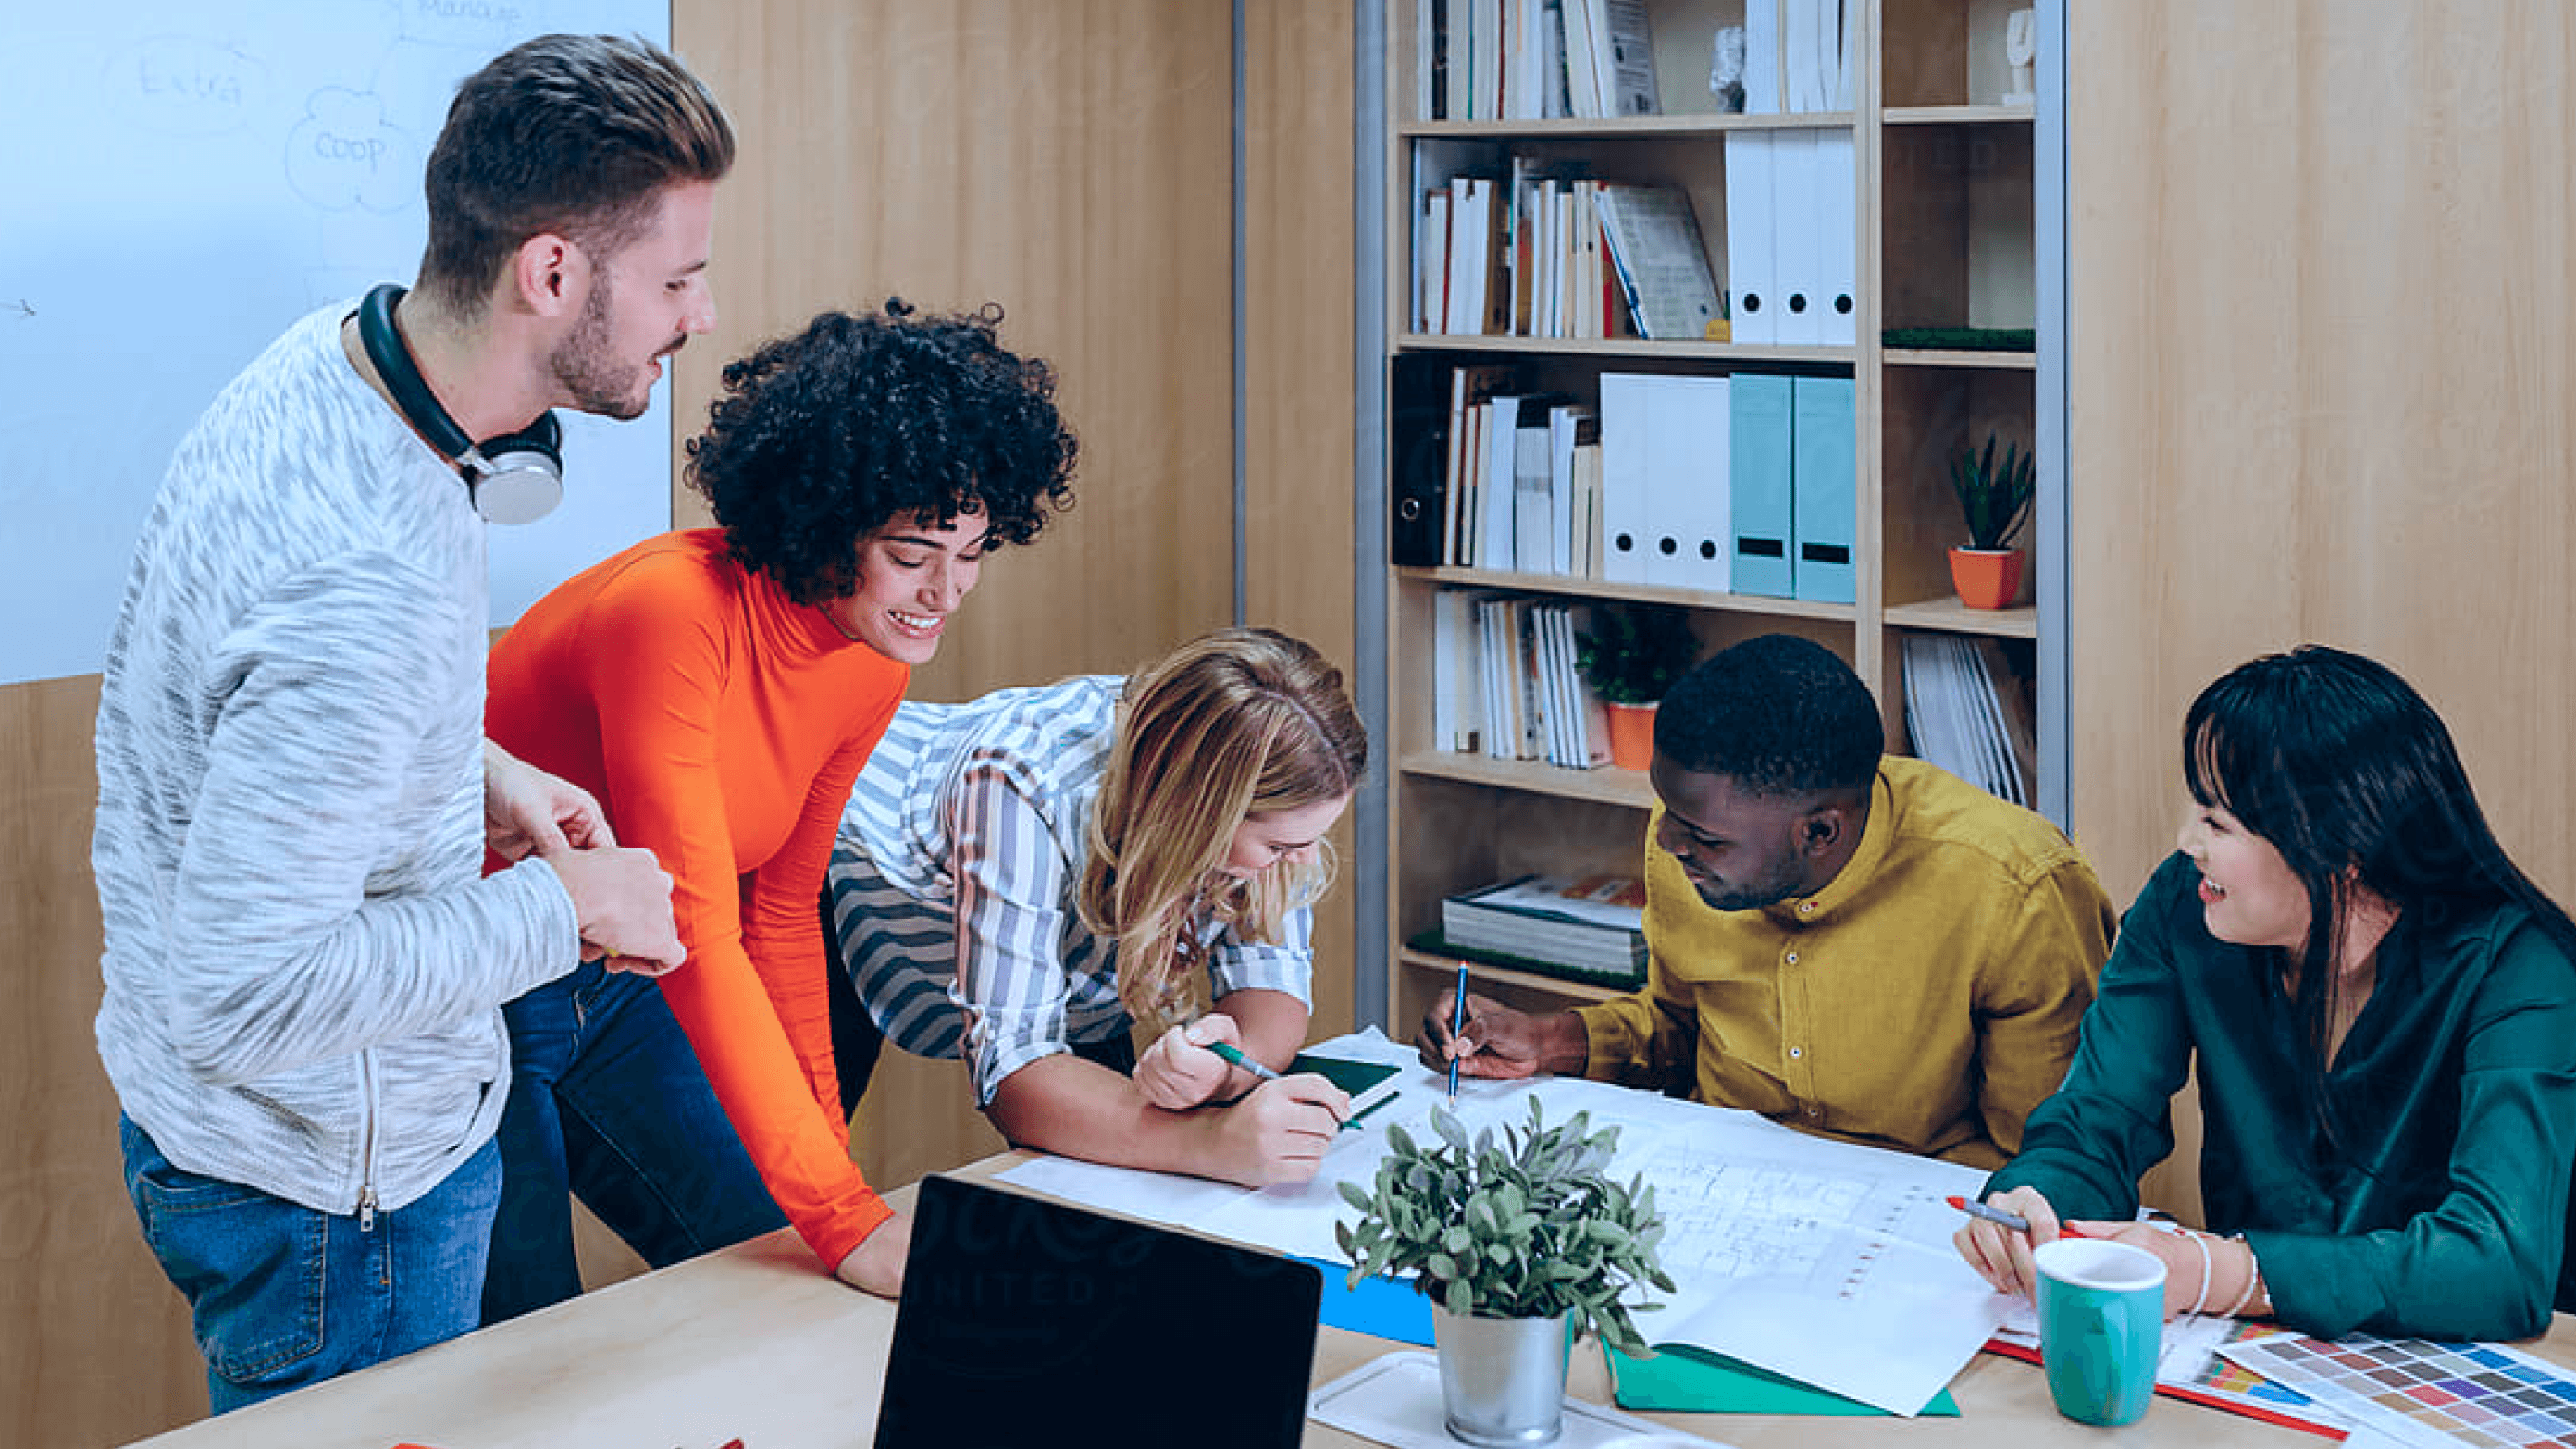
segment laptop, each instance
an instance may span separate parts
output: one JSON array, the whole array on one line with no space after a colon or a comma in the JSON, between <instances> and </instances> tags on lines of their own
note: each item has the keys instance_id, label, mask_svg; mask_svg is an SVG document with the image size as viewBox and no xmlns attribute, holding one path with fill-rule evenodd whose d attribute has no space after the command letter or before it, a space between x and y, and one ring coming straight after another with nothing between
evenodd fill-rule
<instances>
[{"instance_id":1,"label":"laptop","mask_svg":"<svg viewBox=\"0 0 2576 1449\"><path fill-rule=\"evenodd\" d=\"M976 1183L933 1176L918 1184L914 1226L877 1419L875 1449L1027 1449L1031 1446L1106 1444L1184 1449L1295 1449L1303 1435L1323 1277L1312 1264Z\"/></svg>"}]
</instances>

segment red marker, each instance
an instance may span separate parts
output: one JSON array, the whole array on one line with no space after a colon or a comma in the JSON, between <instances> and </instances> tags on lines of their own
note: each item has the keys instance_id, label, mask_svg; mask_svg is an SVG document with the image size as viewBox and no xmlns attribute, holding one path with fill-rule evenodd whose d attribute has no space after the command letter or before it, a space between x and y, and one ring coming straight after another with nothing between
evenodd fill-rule
<instances>
[{"instance_id":1,"label":"red marker","mask_svg":"<svg viewBox=\"0 0 2576 1449\"><path fill-rule=\"evenodd\" d=\"M1943 1200L1953 1208L2015 1231L2028 1233L2032 1227L2027 1219L2019 1215L1993 1207L1983 1202L1969 1200L1957 1195L1949 1195ZM2060 1236L2066 1238L2084 1238L2093 1236L2061 1223Z\"/></svg>"}]
</instances>

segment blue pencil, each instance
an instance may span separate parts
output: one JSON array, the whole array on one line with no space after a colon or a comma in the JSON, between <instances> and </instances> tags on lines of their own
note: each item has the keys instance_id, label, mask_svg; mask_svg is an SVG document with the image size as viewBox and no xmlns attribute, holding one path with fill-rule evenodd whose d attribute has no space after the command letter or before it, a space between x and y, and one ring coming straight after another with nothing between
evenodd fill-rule
<instances>
[{"instance_id":1,"label":"blue pencil","mask_svg":"<svg viewBox=\"0 0 2576 1449\"><path fill-rule=\"evenodd\" d=\"M1458 962L1453 1001L1452 1035L1454 1044L1465 1024L1468 977L1467 962ZM1461 1057L1453 1054L1448 1065L1447 1084L1448 1104L1454 1109L1458 1093Z\"/></svg>"}]
</instances>

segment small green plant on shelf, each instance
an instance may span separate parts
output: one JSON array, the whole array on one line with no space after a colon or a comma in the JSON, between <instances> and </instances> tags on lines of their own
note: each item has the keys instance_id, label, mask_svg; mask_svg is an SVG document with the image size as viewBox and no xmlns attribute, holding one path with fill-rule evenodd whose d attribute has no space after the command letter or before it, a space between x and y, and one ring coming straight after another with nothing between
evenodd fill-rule
<instances>
[{"instance_id":1,"label":"small green plant on shelf","mask_svg":"<svg viewBox=\"0 0 2576 1449\"><path fill-rule=\"evenodd\" d=\"M1577 666L1586 681L1606 704L1646 705L1655 703L1696 661L1698 645L1684 610L1671 605L1635 604L1601 607L1594 612L1591 628L1577 636Z\"/></svg>"},{"instance_id":2,"label":"small green plant on shelf","mask_svg":"<svg viewBox=\"0 0 2576 1449\"><path fill-rule=\"evenodd\" d=\"M1592 1134L1586 1112L1550 1126L1533 1097L1526 1127L1480 1130L1471 1140L1455 1117L1435 1106L1430 1121L1441 1142L1420 1145L1400 1126L1388 1127L1389 1154L1381 1160L1371 1190L1346 1180L1339 1192L1360 1218L1336 1224L1336 1241L1351 1264L1352 1287L1375 1274L1413 1272L1416 1289L1451 1314L1491 1318L1549 1318L1566 1314L1573 1331L1597 1331L1605 1343L1633 1356L1652 1356L1631 1315L1663 1305L1627 1299L1642 1284L1669 1293L1676 1287L1657 1259L1663 1228L1650 1188L1634 1177L1624 1185L1605 1176L1620 1130L1614 1125Z\"/></svg>"},{"instance_id":3,"label":"small green plant on shelf","mask_svg":"<svg viewBox=\"0 0 2576 1449\"><path fill-rule=\"evenodd\" d=\"M1979 550L2001 550L2013 547L2028 518L2035 489L2035 457L2020 451L2018 443L2004 443L2002 460L1997 460L1998 437L1989 432L1982 451L1964 445L1950 457L1950 476L1970 537L1966 547Z\"/></svg>"}]
</instances>

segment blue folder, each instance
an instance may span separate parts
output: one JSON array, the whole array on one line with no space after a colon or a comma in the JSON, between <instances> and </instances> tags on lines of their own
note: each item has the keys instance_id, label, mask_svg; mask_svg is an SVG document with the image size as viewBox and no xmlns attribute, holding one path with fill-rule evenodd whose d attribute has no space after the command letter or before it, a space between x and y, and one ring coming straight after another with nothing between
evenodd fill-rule
<instances>
[{"instance_id":1,"label":"blue folder","mask_svg":"<svg viewBox=\"0 0 2576 1449\"><path fill-rule=\"evenodd\" d=\"M1733 539L1729 586L1734 593L1792 597L1792 378L1786 375L1738 372L1729 379L1729 476L1732 508L1728 527Z\"/></svg>"},{"instance_id":2,"label":"blue folder","mask_svg":"<svg viewBox=\"0 0 2576 1449\"><path fill-rule=\"evenodd\" d=\"M1323 1325L1429 1348L1434 1346L1430 1303L1408 1282L1381 1274L1362 1280L1356 1288L1346 1286L1350 1264L1298 1258L1322 1269L1325 1281L1319 1315Z\"/></svg>"},{"instance_id":3,"label":"blue folder","mask_svg":"<svg viewBox=\"0 0 2576 1449\"><path fill-rule=\"evenodd\" d=\"M1855 385L1849 378L1800 376L1794 379L1791 433L1794 598L1846 604L1855 601L1854 552L1856 522Z\"/></svg>"}]
</instances>

